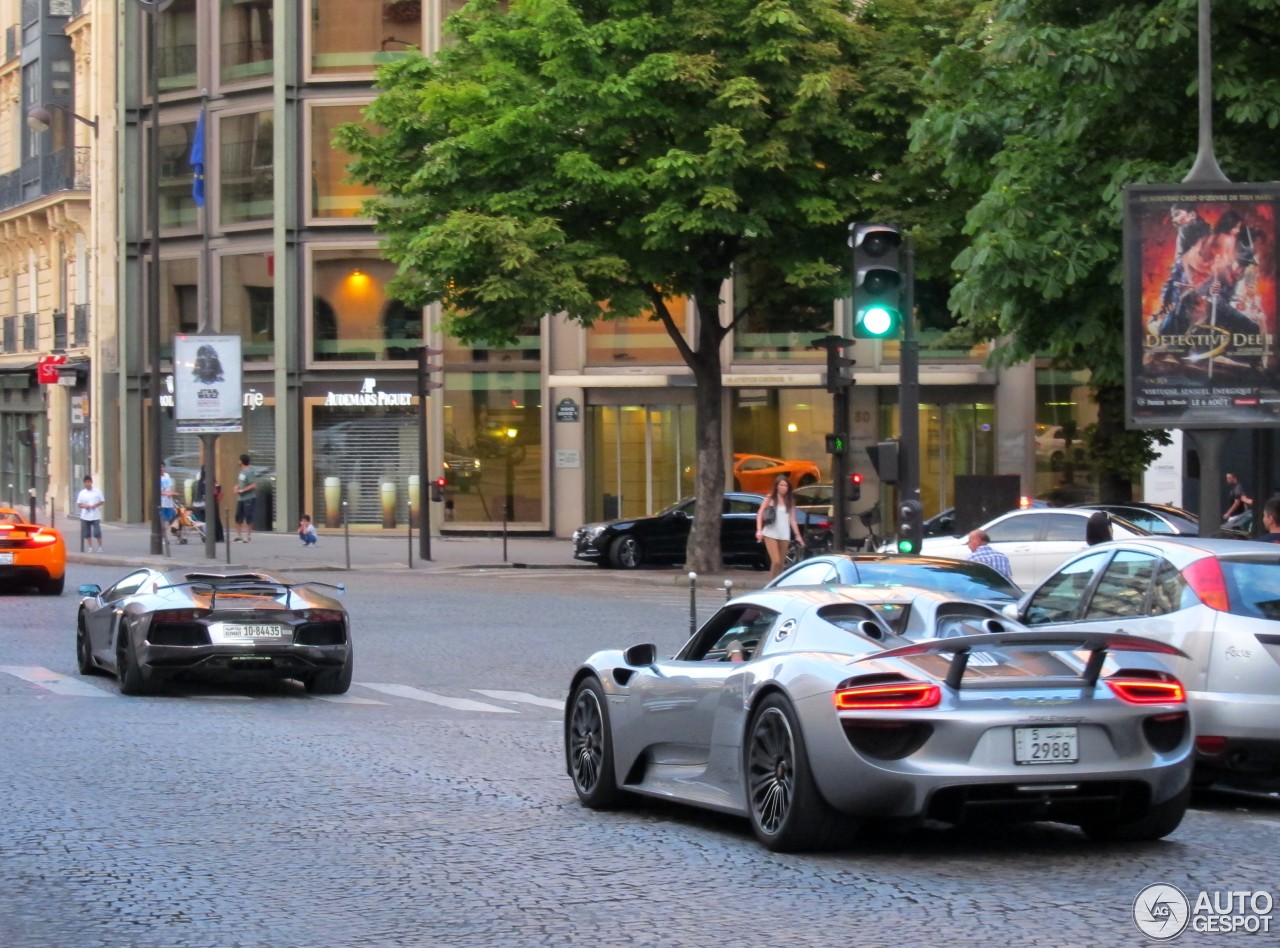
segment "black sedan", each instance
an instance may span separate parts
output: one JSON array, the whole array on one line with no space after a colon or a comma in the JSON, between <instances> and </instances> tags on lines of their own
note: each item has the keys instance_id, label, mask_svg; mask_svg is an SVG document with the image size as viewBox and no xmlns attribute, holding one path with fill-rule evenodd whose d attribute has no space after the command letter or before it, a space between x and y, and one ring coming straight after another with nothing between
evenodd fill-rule
<instances>
[{"instance_id":1,"label":"black sedan","mask_svg":"<svg viewBox=\"0 0 1280 948\"><path fill-rule=\"evenodd\" d=\"M205 570L182 568L165 571L143 567L130 573L105 590L94 584L81 585L76 638L77 663L81 675L104 671L116 675L122 695L145 694L164 678L249 676L300 680L310 694L343 694L352 680L353 658L348 615L341 603L320 588L343 589L321 582L294 582L264 570Z\"/></svg>"},{"instance_id":2,"label":"black sedan","mask_svg":"<svg viewBox=\"0 0 1280 948\"><path fill-rule=\"evenodd\" d=\"M676 564L684 561L695 508L695 498L687 498L651 516L627 518L584 525L574 532L574 558L622 569L633 569L646 564ZM763 545L756 540L756 516L764 497L755 493L728 492L723 495L721 523L721 546L724 563L768 568L768 555ZM811 541L831 532L829 517L825 515L796 510L797 522Z\"/></svg>"},{"instance_id":3,"label":"black sedan","mask_svg":"<svg viewBox=\"0 0 1280 948\"><path fill-rule=\"evenodd\" d=\"M791 567L770 581L768 587L836 585L885 587L890 586L917 587L959 598L999 605L1018 602L1024 591L997 571L982 563L938 557L870 553L849 555L832 553L808 558Z\"/></svg>"}]
</instances>

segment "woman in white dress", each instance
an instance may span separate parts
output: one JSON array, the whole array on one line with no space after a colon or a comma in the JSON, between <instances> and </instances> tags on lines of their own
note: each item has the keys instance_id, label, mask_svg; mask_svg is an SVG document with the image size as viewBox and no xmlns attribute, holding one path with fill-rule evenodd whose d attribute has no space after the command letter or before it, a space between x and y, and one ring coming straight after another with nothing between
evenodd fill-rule
<instances>
[{"instance_id":1,"label":"woman in white dress","mask_svg":"<svg viewBox=\"0 0 1280 948\"><path fill-rule=\"evenodd\" d=\"M757 513L756 540L764 542L770 559L770 579L779 574L785 566L786 554L792 538L801 539L801 534L796 519L791 483L785 475L780 475L775 480L771 493L764 499Z\"/></svg>"}]
</instances>

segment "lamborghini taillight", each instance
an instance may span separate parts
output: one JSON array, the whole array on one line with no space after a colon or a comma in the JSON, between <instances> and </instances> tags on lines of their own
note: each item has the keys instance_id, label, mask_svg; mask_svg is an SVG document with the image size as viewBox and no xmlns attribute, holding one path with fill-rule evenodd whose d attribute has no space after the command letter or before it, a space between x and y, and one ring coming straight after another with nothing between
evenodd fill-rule
<instances>
[{"instance_id":1,"label":"lamborghini taillight","mask_svg":"<svg viewBox=\"0 0 1280 948\"><path fill-rule=\"evenodd\" d=\"M189 609L171 609L154 612L152 616L152 624L187 622L195 621L203 614L203 610Z\"/></svg>"},{"instance_id":2,"label":"lamborghini taillight","mask_svg":"<svg viewBox=\"0 0 1280 948\"><path fill-rule=\"evenodd\" d=\"M1161 673L1157 676L1135 675L1122 672L1104 680L1108 687L1121 699L1132 704L1151 704L1184 703L1186 699L1185 689L1177 679L1166 673Z\"/></svg>"},{"instance_id":3,"label":"lamborghini taillight","mask_svg":"<svg viewBox=\"0 0 1280 948\"><path fill-rule=\"evenodd\" d=\"M341 610L323 609L312 609L304 611L301 615L305 622L341 622L345 616Z\"/></svg>"},{"instance_id":4,"label":"lamborghini taillight","mask_svg":"<svg viewBox=\"0 0 1280 948\"><path fill-rule=\"evenodd\" d=\"M914 709L935 707L941 700L940 686L927 682L904 680L900 682L884 682L840 688L834 692L834 700L837 710L873 711Z\"/></svg>"}]
</instances>

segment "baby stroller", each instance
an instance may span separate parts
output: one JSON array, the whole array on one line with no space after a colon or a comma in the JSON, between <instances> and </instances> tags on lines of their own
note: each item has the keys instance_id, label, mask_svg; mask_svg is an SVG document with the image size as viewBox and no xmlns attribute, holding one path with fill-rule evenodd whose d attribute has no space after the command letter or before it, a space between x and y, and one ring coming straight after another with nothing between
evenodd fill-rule
<instances>
[{"instance_id":1,"label":"baby stroller","mask_svg":"<svg viewBox=\"0 0 1280 948\"><path fill-rule=\"evenodd\" d=\"M205 535L205 524L193 518L190 508L180 503L175 503L176 516L169 527L179 544L185 544L189 541L184 535L184 530L188 528L194 530L202 540Z\"/></svg>"}]
</instances>

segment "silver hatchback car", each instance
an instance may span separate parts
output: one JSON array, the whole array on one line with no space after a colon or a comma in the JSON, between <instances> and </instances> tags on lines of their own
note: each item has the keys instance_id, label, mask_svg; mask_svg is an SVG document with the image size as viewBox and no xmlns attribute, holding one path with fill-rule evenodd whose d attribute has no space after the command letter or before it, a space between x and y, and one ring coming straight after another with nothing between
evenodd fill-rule
<instances>
[{"instance_id":1,"label":"silver hatchback car","mask_svg":"<svg viewBox=\"0 0 1280 948\"><path fill-rule=\"evenodd\" d=\"M1184 651L1189 658L1163 657L1165 664L1186 685L1196 737L1197 783L1206 784L1218 781L1252 789L1280 790L1280 545L1253 541L1188 537L1134 537L1093 546L1069 559L1023 599L1016 608L1016 617L1025 624L1045 631L1059 627L1138 635L1170 644Z\"/></svg>"}]
</instances>

